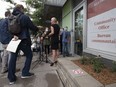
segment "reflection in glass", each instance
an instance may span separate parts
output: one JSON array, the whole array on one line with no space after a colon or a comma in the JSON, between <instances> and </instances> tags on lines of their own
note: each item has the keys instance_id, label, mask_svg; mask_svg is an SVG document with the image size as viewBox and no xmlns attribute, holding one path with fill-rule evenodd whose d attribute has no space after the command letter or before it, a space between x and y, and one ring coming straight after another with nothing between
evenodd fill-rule
<instances>
[{"instance_id":1,"label":"reflection in glass","mask_svg":"<svg viewBox=\"0 0 116 87\"><path fill-rule=\"evenodd\" d=\"M75 53L79 55L83 54L82 53L82 49L83 37L83 7L81 8L75 12Z\"/></svg>"}]
</instances>

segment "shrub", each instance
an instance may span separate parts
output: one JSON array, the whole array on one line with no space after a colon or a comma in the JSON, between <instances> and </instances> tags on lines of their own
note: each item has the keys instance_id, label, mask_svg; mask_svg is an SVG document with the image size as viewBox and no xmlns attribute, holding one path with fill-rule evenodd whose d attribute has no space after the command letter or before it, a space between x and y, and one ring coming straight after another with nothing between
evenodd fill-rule
<instances>
[{"instance_id":1,"label":"shrub","mask_svg":"<svg viewBox=\"0 0 116 87\"><path fill-rule=\"evenodd\" d=\"M94 57L90 57L88 60L90 64L94 64L94 63L96 59Z\"/></svg>"},{"instance_id":2,"label":"shrub","mask_svg":"<svg viewBox=\"0 0 116 87\"><path fill-rule=\"evenodd\" d=\"M116 72L116 61L113 61L112 72Z\"/></svg>"},{"instance_id":3,"label":"shrub","mask_svg":"<svg viewBox=\"0 0 116 87\"><path fill-rule=\"evenodd\" d=\"M80 60L80 63L83 64L83 65L88 64L88 59L84 56L82 56Z\"/></svg>"},{"instance_id":4,"label":"shrub","mask_svg":"<svg viewBox=\"0 0 116 87\"><path fill-rule=\"evenodd\" d=\"M101 71L104 67L104 65L99 58L94 58L93 64L93 68L95 72L100 73Z\"/></svg>"},{"instance_id":5,"label":"shrub","mask_svg":"<svg viewBox=\"0 0 116 87\"><path fill-rule=\"evenodd\" d=\"M99 55L96 57L89 57L89 58L85 56L82 56L80 60L80 63L84 65L88 64L92 64L93 65L93 69L96 73L100 73L103 68L105 67L101 60L100 61L101 56ZM115 66L115 68L116 68L116 67Z\"/></svg>"}]
</instances>

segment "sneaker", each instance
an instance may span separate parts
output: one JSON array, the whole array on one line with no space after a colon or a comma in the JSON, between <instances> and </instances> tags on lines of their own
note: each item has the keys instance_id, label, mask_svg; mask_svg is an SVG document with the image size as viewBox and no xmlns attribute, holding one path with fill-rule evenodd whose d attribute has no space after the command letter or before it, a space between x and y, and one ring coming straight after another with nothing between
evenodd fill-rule
<instances>
[{"instance_id":1,"label":"sneaker","mask_svg":"<svg viewBox=\"0 0 116 87\"><path fill-rule=\"evenodd\" d=\"M21 77L22 79L29 78L35 75L33 74L35 73L30 73L26 75L22 75Z\"/></svg>"},{"instance_id":2,"label":"sneaker","mask_svg":"<svg viewBox=\"0 0 116 87\"><path fill-rule=\"evenodd\" d=\"M15 84L15 81L11 82L8 83L11 85Z\"/></svg>"},{"instance_id":3,"label":"sneaker","mask_svg":"<svg viewBox=\"0 0 116 87\"><path fill-rule=\"evenodd\" d=\"M14 80L9 82L9 85L11 85L15 84L16 80L17 80L17 76L16 75Z\"/></svg>"}]
</instances>

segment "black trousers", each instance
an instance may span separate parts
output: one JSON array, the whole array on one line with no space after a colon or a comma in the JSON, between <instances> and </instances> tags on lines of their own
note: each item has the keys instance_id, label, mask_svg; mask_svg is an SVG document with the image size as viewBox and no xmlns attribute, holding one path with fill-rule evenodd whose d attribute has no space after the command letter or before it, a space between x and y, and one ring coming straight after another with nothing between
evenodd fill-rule
<instances>
[{"instance_id":1,"label":"black trousers","mask_svg":"<svg viewBox=\"0 0 116 87\"><path fill-rule=\"evenodd\" d=\"M45 45L45 54L49 54L50 52L50 45Z\"/></svg>"}]
</instances>

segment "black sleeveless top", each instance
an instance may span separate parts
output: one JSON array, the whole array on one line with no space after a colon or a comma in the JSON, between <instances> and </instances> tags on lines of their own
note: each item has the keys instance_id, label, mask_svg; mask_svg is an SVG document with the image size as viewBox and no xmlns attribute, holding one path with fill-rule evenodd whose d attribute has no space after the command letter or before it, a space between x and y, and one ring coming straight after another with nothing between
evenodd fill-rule
<instances>
[{"instance_id":1,"label":"black sleeveless top","mask_svg":"<svg viewBox=\"0 0 116 87\"><path fill-rule=\"evenodd\" d=\"M59 36L60 28L58 24L52 24L54 25L50 25L54 28L54 33L51 37L51 42L56 43L60 42L59 41Z\"/></svg>"}]
</instances>

